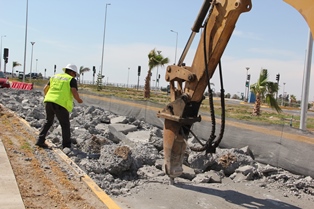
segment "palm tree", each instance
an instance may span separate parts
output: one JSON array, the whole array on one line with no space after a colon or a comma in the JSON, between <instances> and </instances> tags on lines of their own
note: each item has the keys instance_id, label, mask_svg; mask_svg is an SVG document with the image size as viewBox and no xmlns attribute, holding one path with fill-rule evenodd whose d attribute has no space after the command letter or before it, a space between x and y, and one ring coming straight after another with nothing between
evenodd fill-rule
<instances>
[{"instance_id":1,"label":"palm tree","mask_svg":"<svg viewBox=\"0 0 314 209\"><path fill-rule=\"evenodd\" d=\"M294 95L290 95L290 106L292 106L297 103L296 96Z\"/></svg>"},{"instance_id":2,"label":"palm tree","mask_svg":"<svg viewBox=\"0 0 314 209\"><path fill-rule=\"evenodd\" d=\"M13 79L14 72L14 68L17 66L21 66L21 64L16 61L13 61L12 70L12 77Z\"/></svg>"},{"instance_id":3,"label":"palm tree","mask_svg":"<svg viewBox=\"0 0 314 209\"><path fill-rule=\"evenodd\" d=\"M82 75L81 82L82 84L83 82L84 71L85 72L91 71L90 70L90 68L82 66L81 66L79 70L79 75L78 76L79 78L81 74Z\"/></svg>"},{"instance_id":4,"label":"palm tree","mask_svg":"<svg viewBox=\"0 0 314 209\"><path fill-rule=\"evenodd\" d=\"M296 97L295 95L291 95L290 97L291 103L296 103L297 102Z\"/></svg>"},{"instance_id":5,"label":"palm tree","mask_svg":"<svg viewBox=\"0 0 314 209\"><path fill-rule=\"evenodd\" d=\"M256 100L254 106L252 115L257 116L261 115L260 111L260 107L262 102L262 99L265 99L266 103L273 109L275 109L278 113L282 111L277 102L274 95L278 90L278 85L277 83L268 81L268 73L267 69L262 69L258 80L257 83L253 84L250 86L250 90L256 95Z\"/></svg>"},{"instance_id":6,"label":"palm tree","mask_svg":"<svg viewBox=\"0 0 314 209\"><path fill-rule=\"evenodd\" d=\"M169 58L164 58L160 53L160 51L157 51L157 54L155 49L154 49L150 51L148 55L149 60L148 63L149 68L148 73L145 80L144 93L144 98L150 98L150 82L152 73L152 69L156 67L163 66L169 63Z\"/></svg>"}]
</instances>

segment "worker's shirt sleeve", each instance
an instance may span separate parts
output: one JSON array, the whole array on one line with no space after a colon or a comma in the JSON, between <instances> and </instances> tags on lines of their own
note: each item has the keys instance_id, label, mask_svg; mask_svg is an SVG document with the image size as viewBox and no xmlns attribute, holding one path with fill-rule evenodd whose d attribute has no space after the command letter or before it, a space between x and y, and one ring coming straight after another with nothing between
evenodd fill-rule
<instances>
[{"instance_id":1,"label":"worker's shirt sleeve","mask_svg":"<svg viewBox=\"0 0 314 209\"><path fill-rule=\"evenodd\" d=\"M70 87L72 88L76 88L74 89L78 90L77 85L77 80L74 78L72 78L70 82Z\"/></svg>"}]
</instances>

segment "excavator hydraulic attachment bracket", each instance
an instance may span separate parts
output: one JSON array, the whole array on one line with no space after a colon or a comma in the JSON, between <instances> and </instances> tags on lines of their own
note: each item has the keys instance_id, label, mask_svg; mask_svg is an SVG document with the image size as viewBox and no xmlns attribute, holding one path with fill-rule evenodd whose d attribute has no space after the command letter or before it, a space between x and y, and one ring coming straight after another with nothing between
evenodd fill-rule
<instances>
[{"instance_id":1,"label":"excavator hydraulic attachment bracket","mask_svg":"<svg viewBox=\"0 0 314 209\"><path fill-rule=\"evenodd\" d=\"M195 78L195 74L191 73L189 69L191 68L189 67L183 67L174 65L170 65L169 67L168 65L165 76L165 80L169 82L172 81L187 81L192 82Z\"/></svg>"}]
</instances>

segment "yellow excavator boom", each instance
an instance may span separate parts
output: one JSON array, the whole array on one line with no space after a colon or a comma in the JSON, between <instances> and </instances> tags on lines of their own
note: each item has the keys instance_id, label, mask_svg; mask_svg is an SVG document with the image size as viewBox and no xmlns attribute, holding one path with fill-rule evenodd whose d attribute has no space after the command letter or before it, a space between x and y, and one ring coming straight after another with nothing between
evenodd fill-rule
<instances>
[{"instance_id":1,"label":"yellow excavator boom","mask_svg":"<svg viewBox=\"0 0 314 209\"><path fill-rule=\"evenodd\" d=\"M313 38L314 30L314 0L284 0L284 2L285 2L293 7L303 16L309 27Z\"/></svg>"},{"instance_id":2,"label":"yellow excavator boom","mask_svg":"<svg viewBox=\"0 0 314 209\"><path fill-rule=\"evenodd\" d=\"M204 96L203 96L209 80L212 76L218 64L235 27L237 20L242 13L250 11L252 7L251 0L205 0L192 28L192 33L184 51L182 54L184 55L189 47L194 35L200 31L202 35L199 42L192 65L187 67L183 62L185 56L181 57L178 64L168 66L165 78L170 84L170 91L171 103L167 105L164 109L157 114L160 117L165 119L164 128L164 138L163 142L164 150L165 172L172 180L176 177L181 175L183 171L182 165L187 144L186 140L191 131L191 127L193 123L202 121L199 115L198 117L198 112ZM211 143L208 143L206 151L212 153Z\"/></svg>"},{"instance_id":3,"label":"yellow excavator boom","mask_svg":"<svg viewBox=\"0 0 314 209\"><path fill-rule=\"evenodd\" d=\"M157 116L165 119L164 128L164 137L163 141L164 149L164 168L166 173L172 181L176 177L181 175L183 171L182 166L187 144L186 141L190 133L193 135L191 128L195 122L200 122L202 117L198 115L200 106L204 98L203 93L209 85L209 81L218 65L220 69L220 60L223 53L232 34L239 16L243 13L251 10L252 6L251 0L205 0L193 26L191 35L179 61L177 64L168 66L164 79L170 83L170 95L171 101L162 111L158 112ZM283 0L302 14L309 26L312 36L314 33L314 0ZM201 32L202 34L191 66L185 66L184 59L186 54L196 33ZM203 147L197 148L197 152L206 150L206 153L213 153L221 140L223 134L219 136L217 141L213 143L216 138L215 134L212 133L207 143Z\"/></svg>"}]
</instances>

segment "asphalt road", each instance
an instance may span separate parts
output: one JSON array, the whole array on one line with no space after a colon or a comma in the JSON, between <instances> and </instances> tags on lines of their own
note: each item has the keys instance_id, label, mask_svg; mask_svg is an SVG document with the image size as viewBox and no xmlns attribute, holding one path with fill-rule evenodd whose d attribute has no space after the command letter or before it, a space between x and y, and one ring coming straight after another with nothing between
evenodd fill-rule
<instances>
[{"instance_id":1,"label":"asphalt road","mask_svg":"<svg viewBox=\"0 0 314 209\"><path fill-rule=\"evenodd\" d=\"M132 191L132 195L123 197L113 198L122 209L192 209L223 209L227 208L234 209L254 208L265 209L301 209L312 208L313 200L298 197L291 195L286 196L284 193L272 188L263 188L260 186L261 182L241 182L237 183L233 182L229 179L225 179L222 184L201 184L195 185L182 182L172 186L154 183L148 183L143 187L137 191Z\"/></svg>"},{"instance_id":2,"label":"asphalt road","mask_svg":"<svg viewBox=\"0 0 314 209\"><path fill-rule=\"evenodd\" d=\"M251 103L244 103L243 101L234 99L226 99L225 102L227 104L232 104L236 105L239 104L244 105L250 107L251 107L255 104ZM301 111L300 107L299 109L292 109L282 108L283 112L296 116L300 116L301 112ZM314 117L314 112L313 110L309 110L307 114L308 114L309 117ZM263 109L266 110L271 110L271 108L265 107L261 107L262 111Z\"/></svg>"}]
</instances>

